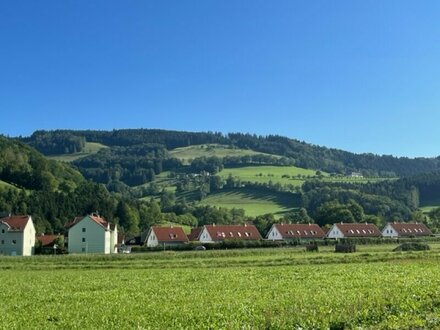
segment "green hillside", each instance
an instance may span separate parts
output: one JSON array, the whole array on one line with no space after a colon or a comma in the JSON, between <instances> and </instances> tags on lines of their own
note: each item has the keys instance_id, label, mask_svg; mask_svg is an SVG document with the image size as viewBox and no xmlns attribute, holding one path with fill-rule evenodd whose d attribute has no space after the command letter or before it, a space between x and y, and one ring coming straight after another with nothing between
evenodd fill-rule
<instances>
[{"instance_id":1,"label":"green hillside","mask_svg":"<svg viewBox=\"0 0 440 330\"><path fill-rule=\"evenodd\" d=\"M258 152L248 149L243 149L231 146L226 145L214 144L203 144L201 145L194 145L186 147L177 148L169 151L171 156L180 159L184 163L188 164L190 160L197 158L204 157L217 157L221 158L229 156L239 157L246 156L259 155L263 154L268 156L269 154Z\"/></svg>"},{"instance_id":2,"label":"green hillside","mask_svg":"<svg viewBox=\"0 0 440 330\"><path fill-rule=\"evenodd\" d=\"M299 200L297 195L288 193L281 193L273 192L269 193L249 188L240 188L242 189L229 190L218 192L211 194L200 203L203 205L210 205L218 207L244 209L247 216L256 216L271 213L280 218L285 213L295 210L299 205Z\"/></svg>"},{"instance_id":3,"label":"green hillside","mask_svg":"<svg viewBox=\"0 0 440 330\"><path fill-rule=\"evenodd\" d=\"M305 169L293 166L245 166L247 167L230 168L226 168L219 173L220 176L225 179L230 175L240 178L241 181L247 181L261 183L268 183L272 180L272 183L289 184L300 187L307 178L317 178L317 172L313 170ZM327 176L326 172L320 175Z\"/></svg>"},{"instance_id":4,"label":"green hillside","mask_svg":"<svg viewBox=\"0 0 440 330\"><path fill-rule=\"evenodd\" d=\"M23 188L34 190L39 190L54 191L60 189L67 190L75 188L79 183L85 181L80 173L68 165L48 159L31 147L14 139L10 139L0 136L0 180L4 181Z\"/></svg>"},{"instance_id":5,"label":"green hillside","mask_svg":"<svg viewBox=\"0 0 440 330\"><path fill-rule=\"evenodd\" d=\"M84 148L81 152L65 154L47 156L47 158L54 160L65 162L72 162L79 159L86 157L90 155L95 154L100 150L104 148L108 148L108 147L102 144L93 142L86 142Z\"/></svg>"},{"instance_id":6,"label":"green hillside","mask_svg":"<svg viewBox=\"0 0 440 330\"><path fill-rule=\"evenodd\" d=\"M17 189L16 187L8 183L1 180L0 181L0 189L7 188L12 188Z\"/></svg>"}]
</instances>

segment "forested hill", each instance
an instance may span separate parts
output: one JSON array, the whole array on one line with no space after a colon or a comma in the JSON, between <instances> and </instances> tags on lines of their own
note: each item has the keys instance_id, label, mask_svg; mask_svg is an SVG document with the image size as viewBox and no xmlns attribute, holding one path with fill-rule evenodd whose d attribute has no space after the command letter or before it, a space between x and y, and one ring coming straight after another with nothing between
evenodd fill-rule
<instances>
[{"instance_id":1,"label":"forested hill","mask_svg":"<svg viewBox=\"0 0 440 330\"><path fill-rule=\"evenodd\" d=\"M84 180L83 176L76 170L67 164L49 160L37 151L25 144L21 142L0 136L0 180L8 184L21 188L33 190L43 190L47 191L64 190L71 190Z\"/></svg>"},{"instance_id":2,"label":"forested hill","mask_svg":"<svg viewBox=\"0 0 440 330\"><path fill-rule=\"evenodd\" d=\"M417 158L395 157L387 155L380 156L372 154L357 154L341 150L314 145L293 139L276 135L260 136L250 134L236 133L224 134L213 132L189 132L152 129L122 129L124 130L102 131L89 130L81 131L67 130L45 131L37 131L29 137L21 139L46 155L82 152L86 142L96 142L108 146L114 146L131 147L144 144L154 144L162 146L168 150L176 148L202 144L221 144L284 157L289 159L298 167L313 169L333 173L345 174L353 172L360 172L367 177L378 176L384 177L403 176L410 176L440 170L440 158Z\"/></svg>"}]
</instances>

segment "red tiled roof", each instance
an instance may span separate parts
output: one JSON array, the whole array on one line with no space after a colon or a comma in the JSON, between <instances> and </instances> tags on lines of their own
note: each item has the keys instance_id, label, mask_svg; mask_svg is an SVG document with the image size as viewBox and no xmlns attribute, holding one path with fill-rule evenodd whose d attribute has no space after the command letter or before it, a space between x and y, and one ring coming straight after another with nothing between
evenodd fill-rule
<instances>
[{"instance_id":1,"label":"red tiled roof","mask_svg":"<svg viewBox=\"0 0 440 330\"><path fill-rule=\"evenodd\" d=\"M62 236L59 235L40 235L42 236L37 236L36 239L41 242L41 243L43 247L52 246L54 245L54 241L58 238Z\"/></svg>"},{"instance_id":2,"label":"red tiled roof","mask_svg":"<svg viewBox=\"0 0 440 330\"><path fill-rule=\"evenodd\" d=\"M71 221L66 223L64 226L67 229L69 229L81 221L86 217L88 217L105 229L109 229L109 228L113 230L115 229L115 225L108 222L103 218L99 217L101 216L93 215L87 215L89 216L80 217L76 217Z\"/></svg>"},{"instance_id":3,"label":"red tiled roof","mask_svg":"<svg viewBox=\"0 0 440 330\"><path fill-rule=\"evenodd\" d=\"M261 240L262 238L257 228L253 225L205 225L205 229L206 228L213 241L234 240Z\"/></svg>"},{"instance_id":4,"label":"red tiled roof","mask_svg":"<svg viewBox=\"0 0 440 330\"><path fill-rule=\"evenodd\" d=\"M22 216L11 216L1 219L0 218L0 222L4 223L8 226L10 231L23 231L31 217L28 215L24 215Z\"/></svg>"},{"instance_id":5,"label":"red tiled roof","mask_svg":"<svg viewBox=\"0 0 440 330\"><path fill-rule=\"evenodd\" d=\"M343 234L346 237L380 237L381 233L379 229L373 224L367 223L337 223L335 224Z\"/></svg>"},{"instance_id":6,"label":"red tiled roof","mask_svg":"<svg viewBox=\"0 0 440 330\"><path fill-rule=\"evenodd\" d=\"M188 242L188 238L187 236L181 227L164 227L154 226L150 229L155 233L158 242Z\"/></svg>"},{"instance_id":7,"label":"red tiled roof","mask_svg":"<svg viewBox=\"0 0 440 330\"><path fill-rule=\"evenodd\" d=\"M283 238L323 238L325 235L324 231L316 224L274 224L275 227L279 232Z\"/></svg>"},{"instance_id":8,"label":"red tiled roof","mask_svg":"<svg viewBox=\"0 0 440 330\"><path fill-rule=\"evenodd\" d=\"M427 226L422 223L390 223L391 226L398 232L399 236L428 236L432 235L432 233Z\"/></svg>"},{"instance_id":9,"label":"red tiled roof","mask_svg":"<svg viewBox=\"0 0 440 330\"><path fill-rule=\"evenodd\" d=\"M203 228L204 227L198 227L196 228L192 228L190 234L188 234L188 240L190 241L194 241L198 240L198 239Z\"/></svg>"},{"instance_id":10,"label":"red tiled roof","mask_svg":"<svg viewBox=\"0 0 440 330\"><path fill-rule=\"evenodd\" d=\"M76 217L71 221L69 221L65 223L64 227L65 229L69 229L74 225L84 218L85 217Z\"/></svg>"}]
</instances>

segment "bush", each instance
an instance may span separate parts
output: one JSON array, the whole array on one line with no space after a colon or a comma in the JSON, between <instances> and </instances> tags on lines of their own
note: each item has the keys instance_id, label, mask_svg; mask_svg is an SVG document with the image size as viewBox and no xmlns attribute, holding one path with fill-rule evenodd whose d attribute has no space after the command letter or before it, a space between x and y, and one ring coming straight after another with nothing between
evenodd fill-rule
<instances>
[{"instance_id":1,"label":"bush","mask_svg":"<svg viewBox=\"0 0 440 330\"><path fill-rule=\"evenodd\" d=\"M393 251L397 252L404 251L421 251L430 250L430 246L428 244L417 242L408 242L402 244L393 250Z\"/></svg>"}]
</instances>

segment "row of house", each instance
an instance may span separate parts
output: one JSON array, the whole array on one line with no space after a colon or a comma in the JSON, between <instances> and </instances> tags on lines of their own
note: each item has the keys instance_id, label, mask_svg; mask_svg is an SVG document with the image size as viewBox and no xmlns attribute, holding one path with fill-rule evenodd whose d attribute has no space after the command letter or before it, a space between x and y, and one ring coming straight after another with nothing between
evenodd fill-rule
<instances>
[{"instance_id":1,"label":"row of house","mask_svg":"<svg viewBox=\"0 0 440 330\"><path fill-rule=\"evenodd\" d=\"M252 224L236 225L207 225L192 229L190 234L186 234L181 227L171 226L167 227L153 226L143 235L131 238L124 241L118 240L118 230L116 225L110 223L96 213L82 217L77 217L65 224L67 235L66 239L69 253L99 253L108 254L117 253L121 245L146 245L147 247L168 246L183 244L193 241L203 243L213 243L227 240L258 241L263 239L257 228ZM326 232L316 224L281 224L273 224L265 238L274 241L300 239L321 239L325 238L336 239L350 237L419 237L432 235L431 231L422 223L388 223L381 232L374 224L366 223L336 223ZM34 254L36 238L44 245L50 245L58 236L53 235L36 237L36 232L31 216L10 216L0 219L0 255L19 255L28 256Z\"/></svg>"},{"instance_id":2,"label":"row of house","mask_svg":"<svg viewBox=\"0 0 440 330\"><path fill-rule=\"evenodd\" d=\"M327 238L331 239L350 238L368 238L391 237L416 237L431 236L432 232L423 224L419 223L388 223L381 232L374 224L368 223L340 223L334 224L327 232L315 224L273 224L266 237L267 240L278 241L300 239L322 239ZM186 235L181 227L151 227L144 240L141 240L141 244L145 244L149 247L155 247L159 245L174 245L186 243L190 241L205 243L213 243L228 240L263 240L262 236L254 225L247 224L243 225L206 225L202 227L192 229L190 234Z\"/></svg>"}]
</instances>

